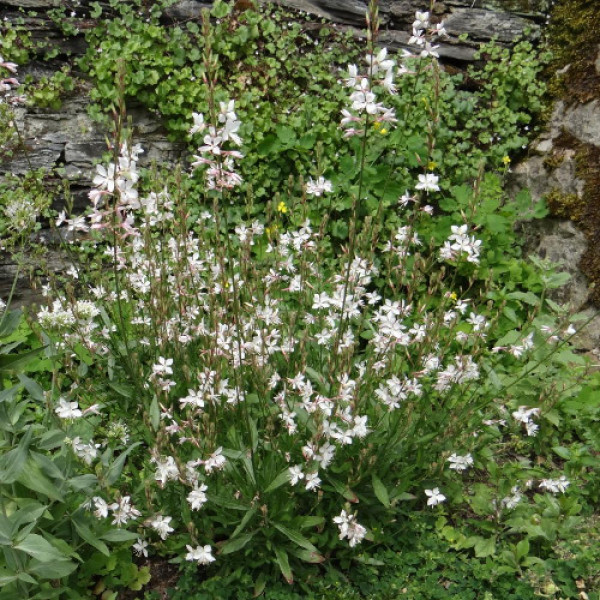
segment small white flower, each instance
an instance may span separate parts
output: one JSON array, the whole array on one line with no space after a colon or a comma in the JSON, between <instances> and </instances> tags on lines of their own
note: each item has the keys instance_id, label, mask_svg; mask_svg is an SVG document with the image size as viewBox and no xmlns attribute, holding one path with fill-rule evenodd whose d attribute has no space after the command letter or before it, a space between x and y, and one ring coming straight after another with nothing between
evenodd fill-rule
<instances>
[{"instance_id":1,"label":"small white flower","mask_svg":"<svg viewBox=\"0 0 600 600\"><path fill-rule=\"evenodd\" d=\"M205 565L215 561L216 560L212 555L212 549L210 545L200 546L193 548L189 545L186 545L188 552L186 555L186 560L191 561L195 561L199 564Z\"/></svg>"},{"instance_id":2,"label":"small white flower","mask_svg":"<svg viewBox=\"0 0 600 600\"><path fill-rule=\"evenodd\" d=\"M321 481L320 477L318 476L318 472L311 473L307 473L305 476L306 482L306 490L311 491L316 491L320 487Z\"/></svg>"},{"instance_id":3,"label":"small white flower","mask_svg":"<svg viewBox=\"0 0 600 600\"><path fill-rule=\"evenodd\" d=\"M147 548L149 543L141 538L138 538L136 543L132 547L134 551L137 556L141 556L148 557L148 552Z\"/></svg>"},{"instance_id":4,"label":"small white flower","mask_svg":"<svg viewBox=\"0 0 600 600\"><path fill-rule=\"evenodd\" d=\"M436 487L432 489L427 489L423 492L428 496L427 505L432 507L437 505L445 501L446 497L440 492L439 488Z\"/></svg>"},{"instance_id":5,"label":"small white flower","mask_svg":"<svg viewBox=\"0 0 600 600\"><path fill-rule=\"evenodd\" d=\"M73 419L78 418L82 416L82 411L80 410L77 402L69 402L60 396L58 404L55 408L55 413L62 419Z\"/></svg>"},{"instance_id":6,"label":"small white flower","mask_svg":"<svg viewBox=\"0 0 600 600\"><path fill-rule=\"evenodd\" d=\"M169 534L173 532L174 530L170 525L173 517L159 515L150 521L150 526L158 533L162 540L166 540Z\"/></svg>"},{"instance_id":7,"label":"small white flower","mask_svg":"<svg viewBox=\"0 0 600 600\"><path fill-rule=\"evenodd\" d=\"M460 473L466 470L473 465L473 459L470 453L464 456L458 455L454 453L447 459L447 462L450 462L450 469L455 470Z\"/></svg>"},{"instance_id":8,"label":"small white flower","mask_svg":"<svg viewBox=\"0 0 600 600\"><path fill-rule=\"evenodd\" d=\"M434 191L439 191L439 184L438 186L439 177L432 173L425 174L421 174L417 177L419 181L415 187L418 190L427 191L425 192Z\"/></svg>"},{"instance_id":9,"label":"small white flower","mask_svg":"<svg viewBox=\"0 0 600 600\"><path fill-rule=\"evenodd\" d=\"M201 509L203 505L207 502L206 492L208 488L205 484L201 484L199 487L195 487L187 496L187 500L190 505L192 510L197 510Z\"/></svg>"},{"instance_id":10,"label":"small white flower","mask_svg":"<svg viewBox=\"0 0 600 600\"><path fill-rule=\"evenodd\" d=\"M291 485L294 486L298 484L298 482L304 478L304 474L301 467L298 464L289 468L290 482Z\"/></svg>"}]
</instances>

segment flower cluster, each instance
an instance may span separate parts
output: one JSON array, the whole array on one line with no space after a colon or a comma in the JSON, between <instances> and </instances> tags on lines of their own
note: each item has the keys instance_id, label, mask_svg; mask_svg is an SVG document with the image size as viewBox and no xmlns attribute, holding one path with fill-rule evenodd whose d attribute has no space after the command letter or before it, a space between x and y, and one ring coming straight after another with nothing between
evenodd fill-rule
<instances>
[{"instance_id":1,"label":"flower cluster","mask_svg":"<svg viewBox=\"0 0 600 600\"><path fill-rule=\"evenodd\" d=\"M350 513L345 510L342 510L339 516L334 517L332 522L336 523L339 529L339 539L342 540L347 538L351 548L362 542L367 532L366 528L357 522L355 514Z\"/></svg>"},{"instance_id":2,"label":"flower cluster","mask_svg":"<svg viewBox=\"0 0 600 600\"><path fill-rule=\"evenodd\" d=\"M348 76L345 83L352 91L350 96L351 108L342 110L341 126L346 127L344 137L350 137L364 134L364 126L367 119L371 116L377 124L392 124L397 122L394 110L390 108L386 108L382 103L377 101L377 95L376 86L380 86L384 90L392 94L397 93L394 84L394 70L395 62L387 58L387 49L383 48L376 55L370 54L366 55L367 71L364 75L359 74L358 68L355 64L348 65Z\"/></svg>"},{"instance_id":3,"label":"flower cluster","mask_svg":"<svg viewBox=\"0 0 600 600\"><path fill-rule=\"evenodd\" d=\"M437 50L439 46L433 43L439 39L448 35L442 22L433 25L430 20L430 13L426 12L416 11L415 15L415 19L412 25L412 35L409 40L409 45L415 45L420 48L420 56L424 58L429 57L440 58Z\"/></svg>"},{"instance_id":4,"label":"flower cluster","mask_svg":"<svg viewBox=\"0 0 600 600\"><path fill-rule=\"evenodd\" d=\"M468 236L468 224L457 226L451 226L452 233L444 243L443 247L440 249L439 254L441 260L456 260L463 255L469 263L478 264L481 250L481 241L472 236Z\"/></svg>"},{"instance_id":5,"label":"flower cluster","mask_svg":"<svg viewBox=\"0 0 600 600\"><path fill-rule=\"evenodd\" d=\"M204 115L200 113L193 113L194 124L189 131L190 135L204 132L203 145L198 148L198 154L193 156L195 160L191 165L195 168L202 165L207 166L205 173L205 180L208 189L220 191L233 188L241 184L242 178L235 170L234 160L244 158L238 150L226 149L226 144L232 144L238 147L242 145L242 140L238 134L241 123L238 119L235 110L235 102L231 100L227 102L220 102L220 109L217 117L218 125L207 126L204 119Z\"/></svg>"}]
</instances>

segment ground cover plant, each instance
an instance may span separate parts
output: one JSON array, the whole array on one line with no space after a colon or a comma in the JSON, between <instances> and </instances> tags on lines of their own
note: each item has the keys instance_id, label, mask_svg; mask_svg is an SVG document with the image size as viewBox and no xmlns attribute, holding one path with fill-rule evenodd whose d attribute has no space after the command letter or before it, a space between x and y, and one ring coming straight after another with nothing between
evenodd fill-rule
<instances>
[{"instance_id":1,"label":"ground cover plant","mask_svg":"<svg viewBox=\"0 0 600 600\"><path fill-rule=\"evenodd\" d=\"M49 528L36 533L50 554L32 558L48 564L60 550L69 564L61 589L35 579L36 571L6 562L4 597L82 595L95 577L103 577L98 591L110 597L116 584L138 586L145 576L126 560L129 551L96 543L127 541L140 557L161 553L183 566L180 593L204 598L281 597L382 598L410 592L414 597L516 597L594 595L596 553L576 538L594 531L584 522L598 496L596 380L583 381L589 366L568 344L578 321L546 297L565 277L522 259L515 247L514 219L544 214L523 192L513 201L503 198L502 179L510 163L507 146L467 136L473 153L461 166L439 150L453 137L442 129L443 73L434 50L445 29L425 11L415 14L412 56L392 56L377 46L378 18L374 1L368 12L368 49L336 76L339 111L327 104L328 126L311 121L301 134L274 119L275 132L261 152L251 135L266 124L221 86L222 55L241 20L217 2L212 16L223 19L214 30L207 14L203 22L198 106L173 111L174 131L184 129L197 147L188 167L142 172L137 163L144 149L133 141L126 117L126 97L143 92L129 90L132 62L118 67L113 99L114 128L110 156L97 167L87 215L58 214L56 225L74 259L68 276L51 281L33 327L53 365L47 394L29 378L22 381L32 400L46 402L46 411L30 417L54 422L62 432L44 464L66 460L88 482L70 508L88 524L82 539L93 548L83 561ZM299 171L266 171L270 165L287 162L304 143ZM425 88L432 95L423 114L404 96ZM401 129L417 122L408 146ZM131 32L144 33L126 9ZM21 446L1 458L9 467ZM416 537L421 541L414 553L405 544Z\"/></svg>"}]
</instances>

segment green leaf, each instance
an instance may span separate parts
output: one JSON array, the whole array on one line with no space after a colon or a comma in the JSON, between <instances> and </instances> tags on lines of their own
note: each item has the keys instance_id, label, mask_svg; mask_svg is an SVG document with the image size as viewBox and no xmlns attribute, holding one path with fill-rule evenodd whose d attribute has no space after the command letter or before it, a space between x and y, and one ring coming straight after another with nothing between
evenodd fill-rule
<instances>
[{"instance_id":1,"label":"green leaf","mask_svg":"<svg viewBox=\"0 0 600 600\"><path fill-rule=\"evenodd\" d=\"M317 527L325 523L325 518L321 516L307 516L305 517L299 517L294 520L294 524L301 529L306 528L313 527Z\"/></svg>"},{"instance_id":2,"label":"green leaf","mask_svg":"<svg viewBox=\"0 0 600 600\"><path fill-rule=\"evenodd\" d=\"M48 509L48 505L43 505L39 502L33 501L11 515L9 520L14 534L16 534L21 526L26 523L36 522L44 513Z\"/></svg>"},{"instance_id":3,"label":"green leaf","mask_svg":"<svg viewBox=\"0 0 600 600\"><path fill-rule=\"evenodd\" d=\"M244 504L236 500L227 498L227 497L208 492L207 497L208 501L212 503L217 507L222 508L233 510L247 511L250 507L246 504Z\"/></svg>"},{"instance_id":4,"label":"green leaf","mask_svg":"<svg viewBox=\"0 0 600 600\"><path fill-rule=\"evenodd\" d=\"M108 542L124 542L134 540L138 538L139 534L122 529L112 529L98 537L101 537L99 538Z\"/></svg>"},{"instance_id":5,"label":"green leaf","mask_svg":"<svg viewBox=\"0 0 600 600\"><path fill-rule=\"evenodd\" d=\"M229 539L222 545L219 553L225 555L238 551L247 545L250 540L254 537L256 531L246 534L241 535L234 539Z\"/></svg>"},{"instance_id":6,"label":"green leaf","mask_svg":"<svg viewBox=\"0 0 600 600\"><path fill-rule=\"evenodd\" d=\"M82 539L90 545L106 556L110 556L110 552L107 546L98 538L96 533L93 533L84 521L79 518L72 519L75 528Z\"/></svg>"},{"instance_id":7,"label":"green leaf","mask_svg":"<svg viewBox=\"0 0 600 600\"><path fill-rule=\"evenodd\" d=\"M528 539L524 539L517 543L516 548L516 555L518 560L521 561L522 558L526 557L529 553L530 546Z\"/></svg>"},{"instance_id":8,"label":"green leaf","mask_svg":"<svg viewBox=\"0 0 600 600\"><path fill-rule=\"evenodd\" d=\"M538 306L540 303L540 298L535 294L531 292L523 292L518 291L510 293L505 296L509 299L516 299L524 302L532 306Z\"/></svg>"},{"instance_id":9,"label":"green leaf","mask_svg":"<svg viewBox=\"0 0 600 600\"><path fill-rule=\"evenodd\" d=\"M287 467L279 473L267 487L264 491L264 493L269 493L277 489L286 483L290 482L289 468Z\"/></svg>"},{"instance_id":10,"label":"green leaf","mask_svg":"<svg viewBox=\"0 0 600 600\"><path fill-rule=\"evenodd\" d=\"M21 382L25 387L33 399L40 402L44 402L44 392L42 387L36 382L23 374L19 374L18 377Z\"/></svg>"},{"instance_id":11,"label":"green leaf","mask_svg":"<svg viewBox=\"0 0 600 600\"><path fill-rule=\"evenodd\" d=\"M477 541L474 546L475 554L476 557L481 558L494 555L496 550L496 541L494 537L490 538L484 538L480 537Z\"/></svg>"},{"instance_id":12,"label":"green leaf","mask_svg":"<svg viewBox=\"0 0 600 600\"><path fill-rule=\"evenodd\" d=\"M239 535L244 529L256 513L257 509L252 506L246 513L239 524L231 535L229 539L233 539Z\"/></svg>"},{"instance_id":13,"label":"green leaf","mask_svg":"<svg viewBox=\"0 0 600 600\"><path fill-rule=\"evenodd\" d=\"M38 348L19 354L3 356L0 355L0 373L4 372L9 373L21 370L30 363L32 359L42 352L43 348Z\"/></svg>"},{"instance_id":14,"label":"green leaf","mask_svg":"<svg viewBox=\"0 0 600 600\"><path fill-rule=\"evenodd\" d=\"M318 552L317 548L306 538L299 532L288 528L278 523L273 523L274 527L295 544L312 552Z\"/></svg>"},{"instance_id":15,"label":"green leaf","mask_svg":"<svg viewBox=\"0 0 600 600\"><path fill-rule=\"evenodd\" d=\"M18 482L27 488L45 496L52 500L60 502L64 501L63 495L59 489L43 472L38 463L30 457L27 461L26 466L17 478Z\"/></svg>"},{"instance_id":16,"label":"green leaf","mask_svg":"<svg viewBox=\"0 0 600 600\"><path fill-rule=\"evenodd\" d=\"M3 402L13 400L13 399L17 392L21 389L22 385L18 385L11 387L0 392L0 403Z\"/></svg>"},{"instance_id":17,"label":"green leaf","mask_svg":"<svg viewBox=\"0 0 600 600\"><path fill-rule=\"evenodd\" d=\"M386 488L380 479L374 474L372 476L372 482L374 493L377 498L386 508L390 508L390 500L388 492Z\"/></svg>"},{"instance_id":18,"label":"green leaf","mask_svg":"<svg viewBox=\"0 0 600 600\"><path fill-rule=\"evenodd\" d=\"M160 412L159 407L158 400L156 396L154 396L149 409L149 414L150 422L154 430L157 431L160 424Z\"/></svg>"},{"instance_id":19,"label":"green leaf","mask_svg":"<svg viewBox=\"0 0 600 600\"><path fill-rule=\"evenodd\" d=\"M124 466L127 457L137 446L141 445L141 442L136 442L130 446L124 451L120 454L118 458L111 464L106 474L106 482L108 486L112 486L117 480L120 476Z\"/></svg>"},{"instance_id":20,"label":"green leaf","mask_svg":"<svg viewBox=\"0 0 600 600\"><path fill-rule=\"evenodd\" d=\"M292 571L289 564L288 556L285 550L276 546L274 549L277 563L287 583L291 585L294 581Z\"/></svg>"},{"instance_id":21,"label":"green leaf","mask_svg":"<svg viewBox=\"0 0 600 600\"><path fill-rule=\"evenodd\" d=\"M37 534L29 534L18 544L14 546L15 549L20 550L33 557L41 562L47 562L56 560L61 561L68 557L51 544L43 537Z\"/></svg>"},{"instance_id":22,"label":"green leaf","mask_svg":"<svg viewBox=\"0 0 600 600\"><path fill-rule=\"evenodd\" d=\"M2 318L0 320L0 337L6 337L10 335L17 329L22 316L22 312L20 309L16 309L3 312Z\"/></svg>"},{"instance_id":23,"label":"green leaf","mask_svg":"<svg viewBox=\"0 0 600 600\"><path fill-rule=\"evenodd\" d=\"M9 484L14 482L21 474L25 466L27 460L29 444L32 436L32 430L30 427L20 441L19 446L0 457L0 481L4 484Z\"/></svg>"},{"instance_id":24,"label":"green leaf","mask_svg":"<svg viewBox=\"0 0 600 600\"><path fill-rule=\"evenodd\" d=\"M326 561L324 556L318 552L310 551L303 548L297 548L290 550L290 553L298 558L304 562L315 564L320 564Z\"/></svg>"},{"instance_id":25,"label":"green leaf","mask_svg":"<svg viewBox=\"0 0 600 600\"><path fill-rule=\"evenodd\" d=\"M68 560L52 560L54 561L42 562L38 562L32 561L27 568L28 573L29 573L40 578L53 580L68 576L77 568L77 564L75 562Z\"/></svg>"}]
</instances>

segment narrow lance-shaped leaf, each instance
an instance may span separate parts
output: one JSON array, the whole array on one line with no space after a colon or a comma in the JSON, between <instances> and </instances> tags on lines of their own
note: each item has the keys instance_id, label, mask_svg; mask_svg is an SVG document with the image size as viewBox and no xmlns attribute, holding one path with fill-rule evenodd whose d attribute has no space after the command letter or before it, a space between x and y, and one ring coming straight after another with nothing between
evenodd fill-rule
<instances>
[{"instance_id":1,"label":"narrow lance-shaped leaf","mask_svg":"<svg viewBox=\"0 0 600 600\"><path fill-rule=\"evenodd\" d=\"M276 546L274 549L277 563L287 583L291 585L294 582L293 575L291 568L290 568L288 556L285 550Z\"/></svg>"}]
</instances>

